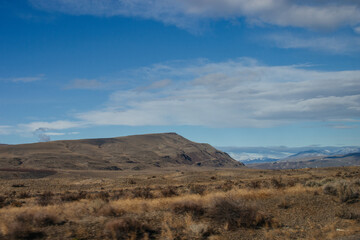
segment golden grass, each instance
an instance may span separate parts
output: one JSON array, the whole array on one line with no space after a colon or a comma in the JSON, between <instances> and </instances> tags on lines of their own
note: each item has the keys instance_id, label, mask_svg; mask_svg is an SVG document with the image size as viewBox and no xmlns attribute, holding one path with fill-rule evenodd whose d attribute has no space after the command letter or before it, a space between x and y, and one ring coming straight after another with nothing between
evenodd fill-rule
<instances>
[{"instance_id":1,"label":"golden grass","mask_svg":"<svg viewBox=\"0 0 360 240\"><path fill-rule=\"evenodd\" d=\"M38 199L44 194L43 179L28 181L36 184L31 189L20 189L15 195L8 189L0 192L6 201L22 201L22 206L16 206L9 203L0 209L0 239L15 239L36 237L40 239L333 239L344 236L355 236L360 233L360 224L356 214L360 212L360 204L356 195L358 188L359 168L343 168L341 174L334 170L314 172L306 171L265 171L260 173L254 170L242 172L231 171L227 172L199 172L197 177L195 172L181 173L177 172L164 175L150 174L136 177L137 184L128 184L128 180L122 178L114 179L85 179L81 180L85 185L74 184L69 186L80 186L82 188L69 190L63 185L72 182L65 178L62 184L59 179L53 182L47 182L48 185L55 184L61 187L53 187L53 196L48 206L40 206ZM339 196L326 194L323 190L327 183L351 186L352 201L342 202ZM191 188L195 184L205 189L201 194L194 194ZM176 194L163 195L163 189L171 188ZM18 198L24 190L30 194L25 198ZM19 184L30 185L24 179ZM272 184L274 176L279 182ZM189 179L199 180L189 184ZM257 180L260 184L249 184ZM284 174L279 178L279 172ZM78 195L82 197L69 198ZM38 183L39 189L34 188ZM352 177L343 178L344 175ZM163 178L168 179L164 183Z\"/></svg>"}]
</instances>

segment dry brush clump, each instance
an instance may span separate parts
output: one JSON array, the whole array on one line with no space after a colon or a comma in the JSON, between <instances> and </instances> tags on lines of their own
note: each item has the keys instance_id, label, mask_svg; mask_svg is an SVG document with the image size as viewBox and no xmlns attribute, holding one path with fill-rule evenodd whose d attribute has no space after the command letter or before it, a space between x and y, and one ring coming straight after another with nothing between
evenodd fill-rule
<instances>
[{"instance_id":1,"label":"dry brush clump","mask_svg":"<svg viewBox=\"0 0 360 240\"><path fill-rule=\"evenodd\" d=\"M63 225L66 221L59 216L57 212L47 211L42 208L36 207L34 209L28 210L21 212L17 213L13 218L9 218L5 225L3 231L4 239L38 239L43 237L46 235L42 229L42 228L55 225Z\"/></svg>"},{"instance_id":2,"label":"dry brush clump","mask_svg":"<svg viewBox=\"0 0 360 240\"><path fill-rule=\"evenodd\" d=\"M44 192L38 196L37 203L41 206L46 206L52 204L54 194L50 191L46 191Z\"/></svg>"},{"instance_id":3,"label":"dry brush clump","mask_svg":"<svg viewBox=\"0 0 360 240\"><path fill-rule=\"evenodd\" d=\"M232 230L236 229L240 227L247 228L258 228L264 226L269 226L273 225L272 217L263 213L254 205L250 205L245 201L241 199L237 199L232 197L222 197L218 198L214 198L213 201L212 206L208 209L207 214L208 217L217 224L223 225L226 229Z\"/></svg>"},{"instance_id":4,"label":"dry brush clump","mask_svg":"<svg viewBox=\"0 0 360 240\"><path fill-rule=\"evenodd\" d=\"M343 209L336 213L336 216L340 218L345 219L355 220L360 223L360 211L356 209Z\"/></svg>"},{"instance_id":5,"label":"dry brush clump","mask_svg":"<svg viewBox=\"0 0 360 240\"><path fill-rule=\"evenodd\" d=\"M161 193L163 197L169 197L178 196L178 193L175 187L173 186L168 186L166 187L161 189Z\"/></svg>"},{"instance_id":6,"label":"dry brush clump","mask_svg":"<svg viewBox=\"0 0 360 240\"><path fill-rule=\"evenodd\" d=\"M125 218L120 218L109 221L105 226L104 232L106 236L114 240L140 239L156 239L155 236L159 231L151 226L137 219L129 217L123 217Z\"/></svg>"},{"instance_id":7,"label":"dry brush clump","mask_svg":"<svg viewBox=\"0 0 360 240\"><path fill-rule=\"evenodd\" d=\"M66 202L79 201L79 200L87 198L87 192L83 191L78 191L80 192L66 192L60 197L61 201Z\"/></svg>"},{"instance_id":8,"label":"dry brush clump","mask_svg":"<svg viewBox=\"0 0 360 240\"><path fill-rule=\"evenodd\" d=\"M199 202L197 202L193 200L187 199L185 197L185 199L172 203L171 208L174 212L176 214L184 214L188 213L194 216L195 217L200 217L204 215L206 210L205 211L204 205Z\"/></svg>"},{"instance_id":9,"label":"dry brush clump","mask_svg":"<svg viewBox=\"0 0 360 240\"><path fill-rule=\"evenodd\" d=\"M329 183L323 186L323 190L324 194L335 196L337 196L341 202L348 203L353 203L359 200L360 194L360 187L355 183L357 182L345 181L342 180L330 183Z\"/></svg>"}]
</instances>

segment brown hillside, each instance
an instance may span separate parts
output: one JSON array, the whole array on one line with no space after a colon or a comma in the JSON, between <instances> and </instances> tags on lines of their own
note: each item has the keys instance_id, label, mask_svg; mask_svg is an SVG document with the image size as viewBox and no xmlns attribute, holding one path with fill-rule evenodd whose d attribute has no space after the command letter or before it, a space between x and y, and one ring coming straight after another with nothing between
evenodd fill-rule
<instances>
[{"instance_id":1,"label":"brown hillside","mask_svg":"<svg viewBox=\"0 0 360 240\"><path fill-rule=\"evenodd\" d=\"M5 169L5 168L61 169L71 169L84 170L88 169L119 170L124 170L128 169L137 170L150 168L173 167L187 165L185 166L208 167L239 167L243 165L230 157L229 155L216 149L208 144L201 144L190 141L175 133L164 133L162 134L153 134L141 135L113 138L60 141L15 145L4 145L0 146L0 168Z\"/></svg>"}]
</instances>

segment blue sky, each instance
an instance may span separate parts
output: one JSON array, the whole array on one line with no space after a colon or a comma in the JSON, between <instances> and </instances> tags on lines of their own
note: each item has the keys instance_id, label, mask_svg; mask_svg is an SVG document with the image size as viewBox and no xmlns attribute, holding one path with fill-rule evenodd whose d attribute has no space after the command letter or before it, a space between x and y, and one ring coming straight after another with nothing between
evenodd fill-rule
<instances>
[{"instance_id":1,"label":"blue sky","mask_svg":"<svg viewBox=\"0 0 360 240\"><path fill-rule=\"evenodd\" d=\"M328 146L360 145L360 3L350 0L306 1L274 0L146 0L102 0L80 0L76 1L60 0L2 0L0 7L0 143L15 144L51 140L107 137L159 132L176 132L194 141L207 142L216 146Z\"/></svg>"}]
</instances>

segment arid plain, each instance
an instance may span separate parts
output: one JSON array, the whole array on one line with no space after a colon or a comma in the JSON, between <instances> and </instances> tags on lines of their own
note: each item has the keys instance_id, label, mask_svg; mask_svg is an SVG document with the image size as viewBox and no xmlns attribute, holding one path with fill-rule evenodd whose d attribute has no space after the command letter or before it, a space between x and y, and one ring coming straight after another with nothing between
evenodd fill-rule
<instances>
[{"instance_id":1,"label":"arid plain","mask_svg":"<svg viewBox=\"0 0 360 240\"><path fill-rule=\"evenodd\" d=\"M112 167L104 170L105 165L92 164L104 169L69 169L56 167L51 168L51 161L44 164L42 169L20 167L29 159L35 159L15 150L11 154L23 154L20 166L3 168L0 172L0 239L173 239L360 239L360 167L319 168L292 170L266 170L250 169L240 164L233 164L222 152L214 151L210 145L198 145L173 134L154 135L161 138L167 143L163 146L166 150L156 151L161 155L164 151L169 155L169 147L165 147L171 139L178 138L182 150L186 144L188 151L178 153L174 146L171 157L164 158L172 164L166 165L165 160L150 167L140 161L145 159L143 155L137 160L142 168L126 167L133 162L116 162L114 157L107 156ZM216 166L197 157L200 152L208 157ZM222 158L231 166L221 166ZM13 159L8 150L6 157ZM82 144L79 149L85 149Z\"/></svg>"}]
</instances>

